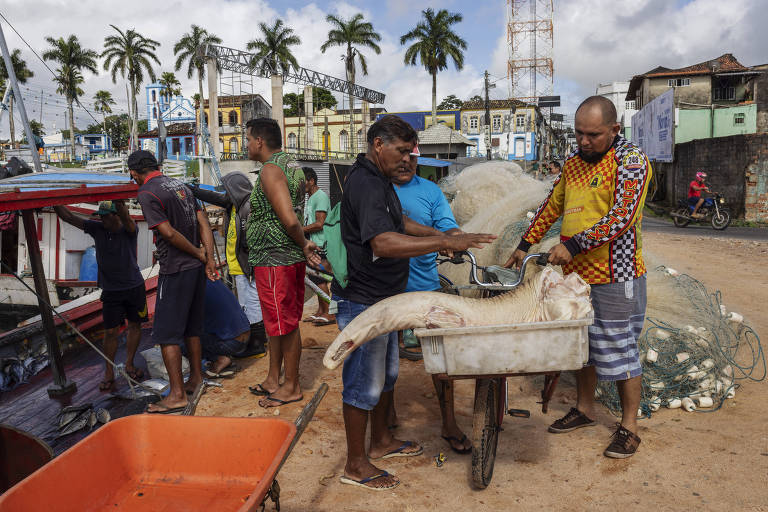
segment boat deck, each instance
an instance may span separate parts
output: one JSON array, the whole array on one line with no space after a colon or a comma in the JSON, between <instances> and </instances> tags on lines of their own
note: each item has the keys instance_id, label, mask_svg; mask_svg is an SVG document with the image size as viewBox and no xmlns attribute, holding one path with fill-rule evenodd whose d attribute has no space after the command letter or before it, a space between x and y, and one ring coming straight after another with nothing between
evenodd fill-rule
<instances>
[{"instance_id":1,"label":"boat deck","mask_svg":"<svg viewBox=\"0 0 768 512\"><path fill-rule=\"evenodd\" d=\"M151 397L132 400L122 398L118 395L131 391L125 379L116 379L115 390L110 393L101 392L98 388L103 376L104 365L101 357L89 347L85 345L64 355L65 372L68 379L77 383L77 391L72 394L56 398L48 398L47 389L52 382L52 371L47 367L27 382L8 392L0 394L0 423L7 424L36 436L50 445L56 456L89 434L87 427L80 431L58 438L58 413L63 407L91 402L95 408L104 408L109 411L112 419L142 412L146 404L155 398ZM144 329L135 360L136 366L147 373L145 361L139 353L152 346L149 329ZM118 363L125 361L125 338L121 335L116 359Z\"/></svg>"}]
</instances>

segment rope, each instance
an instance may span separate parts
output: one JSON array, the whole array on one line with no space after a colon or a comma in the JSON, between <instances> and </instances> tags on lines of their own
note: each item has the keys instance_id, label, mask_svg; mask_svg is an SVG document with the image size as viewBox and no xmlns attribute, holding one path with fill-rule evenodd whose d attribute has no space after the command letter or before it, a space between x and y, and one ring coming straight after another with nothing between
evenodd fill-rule
<instances>
[{"instance_id":1,"label":"rope","mask_svg":"<svg viewBox=\"0 0 768 512\"><path fill-rule=\"evenodd\" d=\"M719 410L743 380L760 381L766 379L766 366L765 355L757 333L745 323L733 321L722 305L720 290L710 293L702 283L688 275L682 274L676 277L669 276L674 282L675 291L689 308L691 321L697 325L678 326L650 317L644 332L638 341L638 346L643 362L641 409L643 416L650 417L652 412L676 399L710 397L714 403L712 408L697 408L696 412L713 412ZM610 383L600 382L596 393L598 400L615 414L621 414L621 403L615 386ZM647 361L649 351L655 351L658 355L656 361ZM656 271L663 271L665 267L658 267Z\"/></svg>"},{"instance_id":2,"label":"rope","mask_svg":"<svg viewBox=\"0 0 768 512\"><path fill-rule=\"evenodd\" d=\"M10 274L18 280L32 293L37 297L39 302L49 309L57 316L95 351L104 359L106 363L111 365L116 374L125 378L129 385L131 391L131 395L135 400L136 396L134 386L139 387L149 392L158 396L163 396L159 392L135 380L128 375L123 364L116 364L112 361L97 347L73 324L52 307L48 301L42 297L34 290L4 262L0 261L0 265Z\"/></svg>"}]
</instances>

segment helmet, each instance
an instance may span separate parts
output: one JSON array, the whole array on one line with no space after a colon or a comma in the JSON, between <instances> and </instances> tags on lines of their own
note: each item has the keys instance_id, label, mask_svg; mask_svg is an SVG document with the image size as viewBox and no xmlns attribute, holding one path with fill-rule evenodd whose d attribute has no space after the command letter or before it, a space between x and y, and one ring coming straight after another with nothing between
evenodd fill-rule
<instances>
[{"instance_id":1,"label":"helmet","mask_svg":"<svg viewBox=\"0 0 768 512\"><path fill-rule=\"evenodd\" d=\"M705 172L697 172L696 174L696 178L699 179L704 179L708 176L707 175Z\"/></svg>"}]
</instances>

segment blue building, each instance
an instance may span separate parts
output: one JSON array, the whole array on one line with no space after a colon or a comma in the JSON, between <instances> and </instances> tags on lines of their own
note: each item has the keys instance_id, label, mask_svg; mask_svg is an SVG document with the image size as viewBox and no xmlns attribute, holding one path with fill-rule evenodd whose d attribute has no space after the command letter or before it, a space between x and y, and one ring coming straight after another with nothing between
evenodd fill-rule
<instances>
[{"instance_id":1,"label":"blue building","mask_svg":"<svg viewBox=\"0 0 768 512\"><path fill-rule=\"evenodd\" d=\"M166 138L166 160L190 160L194 159L197 153L197 144L195 134L195 126L194 122L184 122L180 123L176 123L166 126L167 133ZM157 126L153 129L138 135L140 148L152 152L159 158L159 139Z\"/></svg>"},{"instance_id":2,"label":"blue building","mask_svg":"<svg viewBox=\"0 0 768 512\"><path fill-rule=\"evenodd\" d=\"M398 116L412 126L418 132L424 130L432 125L432 113L430 109L429 111L393 112L383 112L377 115L376 121L385 115L392 114ZM456 130L460 130L460 110L437 110L437 124L444 124L452 129Z\"/></svg>"},{"instance_id":3,"label":"blue building","mask_svg":"<svg viewBox=\"0 0 768 512\"><path fill-rule=\"evenodd\" d=\"M75 134L75 143L80 144L89 149L91 155L96 155L112 151L112 144L111 137L106 134L101 133L97 134Z\"/></svg>"},{"instance_id":4,"label":"blue building","mask_svg":"<svg viewBox=\"0 0 768 512\"><path fill-rule=\"evenodd\" d=\"M164 124L169 125L177 123L196 122L195 108L192 101L180 95L172 97L168 94L164 86L158 83L152 83L146 87L146 102L147 108L148 130L151 130L157 127L158 117L161 116Z\"/></svg>"}]
</instances>

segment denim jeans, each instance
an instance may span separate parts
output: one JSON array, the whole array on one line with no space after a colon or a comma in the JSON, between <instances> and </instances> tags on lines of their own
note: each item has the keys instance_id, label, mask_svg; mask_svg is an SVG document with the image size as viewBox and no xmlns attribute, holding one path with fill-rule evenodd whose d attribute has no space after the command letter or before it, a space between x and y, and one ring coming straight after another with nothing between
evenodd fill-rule
<instances>
[{"instance_id":1,"label":"denim jeans","mask_svg":"<svg viewBox=\"0 0 768 512\"><path fill-rule=\"evenodd\" d=\"M257 290L253 280L249 280L247 275L233 275L237 291L238 301L246 315L250 324L255 324L262 321L262 313L261 306Z\"/></svg>"},{"instance_id":2,"label":"denim jeans","mask_svg":"<svg viewBox=\"0 0 768 512\"><path fill-rule=\"evenodd\" d=\"M360 409L371 410L378 404L381 393L393 390L399 371L399 351L396 331L376 337L359 347L350 354L344 362L342 375L343 385L342 399L344 403L351 405ZM342 330L358 315L370 306L346 300L338 299L337 326Z\"/></svg>"},{"instance_id":3,"label":"denim jeans","mask_svg":"<svg viewBox=\"0 0 768 512\"><path fill-rule=\"evenodd\" d=\"M241 342L234 338L223 340L211 334L206 333L201 337L202 353L203 358L210 361L214 361L220 356L225 356L232 357L244 352L247 346L247 342Z\"/></svg>"}]
</instances>

